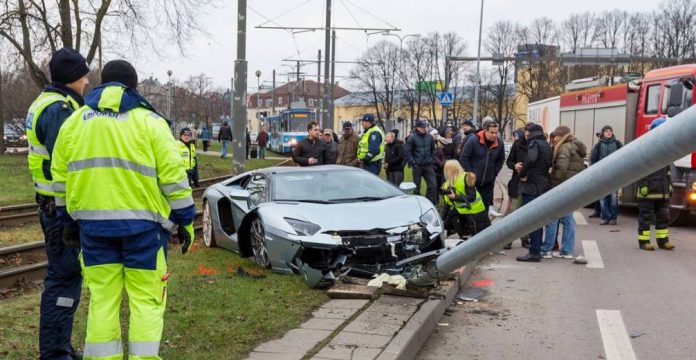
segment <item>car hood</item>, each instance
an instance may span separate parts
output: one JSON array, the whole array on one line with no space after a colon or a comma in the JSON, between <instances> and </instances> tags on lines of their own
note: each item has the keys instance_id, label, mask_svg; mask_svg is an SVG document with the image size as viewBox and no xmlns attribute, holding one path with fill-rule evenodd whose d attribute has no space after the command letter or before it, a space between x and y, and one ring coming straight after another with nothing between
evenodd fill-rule
<instances>
[{"instance_id":1,"label":"car hood","mask_svg":"<svg viewBox=\"0 0 696 360\"><path fill-rule=\"evenodd\" d=\"M367 201L347 203L329 204L278 202L272 202L263 205L265 214L273 213L277 218L273 220L284 221L282 217L287 217L310 222L319 225L321 232L336 230L351 230L356 231L378 229L386 229L418 223L422 213L433 206L429 204L425 206L421 202L427 202L426 198L421 199L417 196L406 195L377 201ZM272 212L268 211L268 207L272 207Z\"/></svg>"}]
</instances>

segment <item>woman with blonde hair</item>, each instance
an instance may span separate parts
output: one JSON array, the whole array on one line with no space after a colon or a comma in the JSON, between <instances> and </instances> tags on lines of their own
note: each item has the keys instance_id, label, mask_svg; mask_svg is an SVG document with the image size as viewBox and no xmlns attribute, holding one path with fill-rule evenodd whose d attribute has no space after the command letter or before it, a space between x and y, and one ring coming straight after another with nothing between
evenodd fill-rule
<instances>
[{"instance_id":1,"label":"woman with blonde hair","mask_svg":"<svg viewBox=\"0 0 696 360\"><path fill-rule=\"evenodd\" d=\"M475 187L476 181L476 177L474 173L470 172L465 172L457 160L449 160L445 163L443 171L445 180L442 186L443 197L447 207L445 219L446 224L455 229L461 238L467 233L472 236L491 225L481 196Z\"/></svg>"}]
</instances>

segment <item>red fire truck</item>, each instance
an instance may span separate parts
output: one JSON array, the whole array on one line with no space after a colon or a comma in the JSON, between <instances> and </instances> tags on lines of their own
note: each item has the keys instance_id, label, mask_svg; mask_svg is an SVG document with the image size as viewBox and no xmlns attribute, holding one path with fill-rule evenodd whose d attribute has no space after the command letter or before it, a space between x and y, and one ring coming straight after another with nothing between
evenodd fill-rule
<instances>
[{"instance_id":1,"label":"red fire truck","mask_svg":"<svg viewBox=\"0 0 696 360\"><path fill-rule=\"evenodd\" d=\"M560 96L560 124L569 126L577 137L590 148L596 144L602 127L606 125L612 126L617 140L627 143L647 132L651 121L659 117L673 117L696 102L693 89L696 85L696 64L690 64L665 68L651 71L642 79L628 84L591 88L565 93ZM672 218L674 223L687 221L689 213L696 214L696 152L674 162L671 173L674 191L671 201ZM627 205L636 203L636 190L634 184L619 190L619 203Z\"/></svg>"}]
</instances>

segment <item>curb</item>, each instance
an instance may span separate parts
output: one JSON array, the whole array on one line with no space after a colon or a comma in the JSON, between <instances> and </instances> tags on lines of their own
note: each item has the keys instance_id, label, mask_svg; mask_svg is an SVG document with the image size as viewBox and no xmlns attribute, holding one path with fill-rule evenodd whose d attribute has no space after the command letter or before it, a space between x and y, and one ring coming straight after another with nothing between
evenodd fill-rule
<instances>
[{"instance_id":1,"label":"curb","mask_svg":"<svg viewBox=\"0 0 696 360\"><path fill-rule=\"evenodd\" d=\"M427 301L421 305L420 309L412 316L379 356L376 360L409 360L414 359L423 345L437 325L438 322L453 299L466 284L478 263L476 262L461 269L459 274L454 281L442 282L444 298Z\"/></svg>"}]
</instances>

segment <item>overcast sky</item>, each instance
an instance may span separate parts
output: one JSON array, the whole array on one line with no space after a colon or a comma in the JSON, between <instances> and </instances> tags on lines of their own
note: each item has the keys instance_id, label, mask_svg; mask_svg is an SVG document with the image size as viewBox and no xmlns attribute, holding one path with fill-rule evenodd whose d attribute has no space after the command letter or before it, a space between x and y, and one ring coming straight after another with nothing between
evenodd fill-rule
<instances>
[{"instance_id":1,"label":"overcast sky","mask_svg":"<svg viewBox=\"0 0 696 360\"><path fill-rule=\"evenodd\" d=\"M273 19L269 26L300 26L323 27L325 19L325 0L248 0L247 44L248 84L251 92L256 86L255 70L262 71L261 82L270 87L271 73L274 68L278 74L286 74L290 68L281 64L295 64L281 61L286 58L299 59L317 59L317 49L324 49L324 31L298 33L294 35L282 30L258 29L254 27ZM468 56L476 54L480 0L433 1L415 0L333 0L333 22L335 26L349 27L400 28L399 34L426 34L433 31L454 31L466 39ZM204 73L210 77L216 87L227 88L234 71L234 62L236 58L236 20L237 0L223 0L219 7L209 9L201 19L201 23L207 34L201 34L190 40L188 53L183 57L172 47L168 52L157 57L144 55L132 59L142 78L152 76L166 81L166 70L171 69L176 79L184 80L190 76ZM526 24L537 17L549 17L559 22L566 18L570 13L589 11L599 12L616 8L631 11L651 10L657 7L658 1L636 0L586 0L579 2L548 0L485 0L483 30L498 20L509 20ZM337 31L336 59L353 61L369 47L382 39L388 39L398 44L397 37L385 37L380 34L368 36L363 31ZM339 78L348 74L352 64L336 64L337 81L344 83L348 80ZM302 71L313 75L312 79L316 79L317 64L309 64L302 67ZM287 75L277 75L277 82L287 81ZM285 14L288 9L298 8Z\"/></svg>"}]
</instances>

